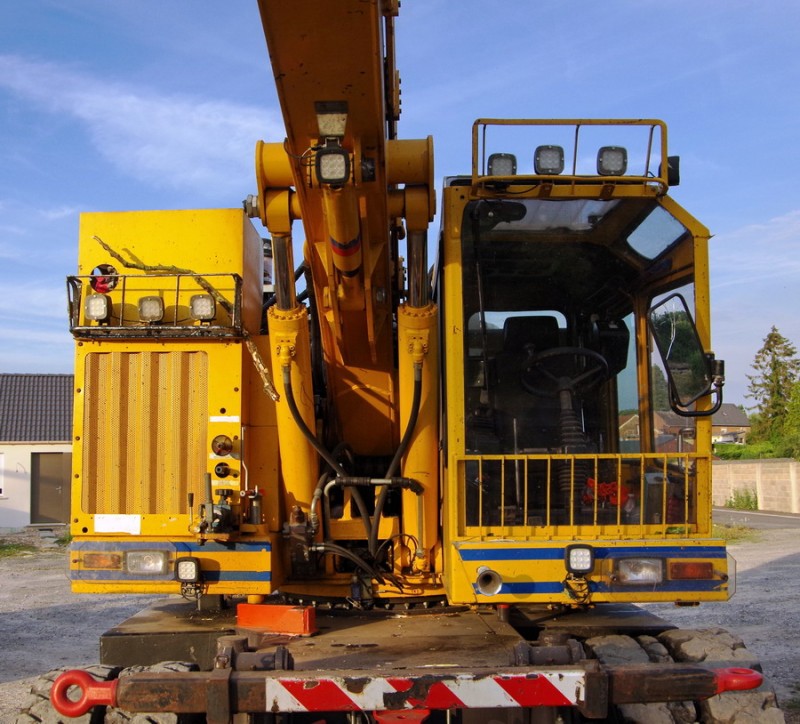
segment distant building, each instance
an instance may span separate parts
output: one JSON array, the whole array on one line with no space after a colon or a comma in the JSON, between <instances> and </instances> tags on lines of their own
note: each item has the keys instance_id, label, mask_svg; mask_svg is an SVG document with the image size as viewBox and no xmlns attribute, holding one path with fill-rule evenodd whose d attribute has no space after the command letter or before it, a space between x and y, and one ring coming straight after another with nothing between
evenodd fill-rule
<instances>
[{"instance_id":1,"label":"distant building","mask_svg":"<svg viewBox=\"0 0 800 724\"><path fill-rule=\"evenodd\" d=\"M720 409L712 418L713 425L712 430L712 443L730 443L745 444L751 428L750 422L745 412L737 406L731 403L723 403Z\"/></svg>"},{"instance_id":2,"label":"distant building","mask_svg":"<svg viewBox=\"0 0 800 724\"><path fill-rule=\"evenodd\" d=\"M655 411L654 416L654 432L657 452L675 452L694 450L694 431L695 423L693 418L683 417L671 411ZM720 408L712 417L712 443L727 443L744 444L750 431L750 423L745 413L737 406L731 403L723 403ZM639 415L626 413L619 416L619 432L621 441L639 440Z\"/></svg>"},{"instance_id":3,"label":"distant building","mask_svg":"<svg viewBox=\"0 0 800 724\"><path fill-rule=\"evenodd\" d=\"M66 374L0 374L0 530L19 529L31 524L68 523L70 514L73 386L73 376Z\"/></svg>"}]
</instances>

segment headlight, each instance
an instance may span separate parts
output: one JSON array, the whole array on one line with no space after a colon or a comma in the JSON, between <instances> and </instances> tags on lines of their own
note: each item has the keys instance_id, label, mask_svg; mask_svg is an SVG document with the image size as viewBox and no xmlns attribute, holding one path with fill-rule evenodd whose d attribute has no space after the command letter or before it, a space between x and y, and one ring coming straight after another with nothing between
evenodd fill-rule
<instances>
[{"instance_id":1,"label":"headlight","mask_svg":"<svg viewBox=\"0 0 800 724\"><path fill-rule=\"evenodd\" d=\"M616 579L618 583L633 585L651 585L661 583L664 578L664 563L663 559L657 558L629 558L625 559L619 559L616 564Z\"/></svg>"},{"instance_id":2,"label":"headlight","mask_svg":"<svg viewBox=\"0 0 800 724\"><path fill-rule=\"evenodd\" d=\"M561 146L549 145L544 145L536 148L534 156L534 166L536 174L547 175L558 175L564 170L564 151Z\"/></svg>"},{"instance_id":3,"label":"headlight","mask_svg":"<svg viewBox=\"0 0 800 724\"><path fill-rule=\"evenodd\" d=\"M191 296L189 305L190 311L190 315L192 319L200 321L210 321L214 319L216 311L214 298L209 294L199 294Z\"/></svg>"},{"instance_id":4,"label":"headlight","mask_svg":"<svg viewBox=\"0 0 800 724\"><path fill-rule=\"evenodd\" d=\"M594 554L593 550L590 546L576 545L571 545L566 547L565 562L566 568L571 574L584 575L591 572L594 567Z\"/></svg>"},{"instance_id":5,"label":"headlight","mask_svg":"<svg viewBox=\"0 0 800 724\"><path fill-rule=\"evenodd\" d=\"M148 575L155 575L164 574L167 570L167 553L163 551L130 551L125 554L125 570L129 573Z\"/></svg>"},{"instance_id":6,"label":"headlight","mask_svg":"<svg viewBox=\"0 0 800 724\"><path fill-rule=\"evenodd\" d=\"M98 293L87 295L84 305L84 313L86 318L93 321L102 322L106 322L110 318L111 310L111 306L110 297L104 294Z\"/></svg>"},{"instance_id":7,"label":"headlight","mask_svg":"<svg viewBox=\"0 0 800 724\"><path fill-rule=\"evenodd\" d=\"M614 146L607 146L599 148L597 162L597 173L600 175L608 175L615 176L624 175L627 169L627 152L625 148Z\"/></svg>"},{"instance_id":8,"label":"headlight","mask_svg":"<svg viewBox=\"0 0 800 724\"><path fill-rule=\"evenodd\" d=\"M176 560L175 573L177 580L183 583L196 583L200 578L200 564L198 559L193 557L186 557Z\"/></svg>"},{"instance_id":9,"label":"headlight","mask_svg":"<svg viewBox=\"0 0 800 724\"><path fill-rule=\"evenodd\" d=\"M147 296L139 299L138 304L138 312L140 321L147 322L158 322L162 320L164 316L164 303L162 298L157 296Z\"/></svg>"},{"instance_id":10,"label":"headlight","mask_svg":"<svg viewBox=\"0 0 800 724\"><path fill-rule=\"evenodd\" d=\"M516 174L517 160L513 154L503 153L494 153L489 156L488 163L488 172L490 176L511 176Z\"/></svg>"}]
</instances>

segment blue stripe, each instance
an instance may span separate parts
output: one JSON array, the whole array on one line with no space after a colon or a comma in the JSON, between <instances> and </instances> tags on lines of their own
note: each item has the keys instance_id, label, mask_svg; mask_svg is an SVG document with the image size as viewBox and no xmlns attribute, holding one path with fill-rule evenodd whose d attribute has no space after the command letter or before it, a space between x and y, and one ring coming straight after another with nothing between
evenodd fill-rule
<instances>
[{"instance_id":1,"label":"blue stripe","mask_svg":"<svg viewBox=\"0 0 800 724\"><path fill-rule=\"evenodd\" d=\"M76 550L111 552L123 552L127 550L158 550L175 551L189 553L198 553L241 552L248 553L271 552L271 545L268 541L254 542L244 542L238 541L227 544L211 541L201 544L193 542L185 542L153 541L149 542L139 541L79 541L72 541L71 549Z\"/></svg>"},{"instance_id":2,"label":"blue stripe","mask_svg":"<svg viewBox=\"0 0 800 724\"><path fill-rule=\"evenodd\" d=\"M616 584L609 586L602 582L589 581L590 588L593 593L659 593L666 592L697 593L718 591L724 582L719 580L710 580L708 581L668 581L655 585L624 585ZM520 595L549 594L559 594L564 592L564 586L562 582L554 581L541 582L526 581L528 582L504 582L497 595L509 594ZM476 594L480 594L475 583L472 588Z\"/></svg>"},{"instance_id":3,"label":"blue stripe","mask_svg":"<svg viewBox=\"0 0 800 724\"><path fill-rule=\"evenodd\" d=\"M145 577L140 574L134 574L121 571L93 570L73 570L69 570L69 579L74 580L103 581L119 581L148 583L149 582L169 582L175 580L173 571L166 574L155 575L150 577ZM271 571L203 571L203 581L208 582L226 582L271 581Z\"/></svg>"},{"instance_id":4,"label":"blue stripe","mask_svg":"<svg viewBox=\"0 0 800 724\"><path fill-rule=\"evenodd\" d=\"M711 546L681 547L646 546L624 547L595 547L587 543L593 550L596 559L612 559L630 557L683 558L713 558L724 559L727 555L725 547ZM565 548L461 548L457 543L455 547L463 561L474 561L563 560L565 556Z\"/></svg>"}]
</instances>

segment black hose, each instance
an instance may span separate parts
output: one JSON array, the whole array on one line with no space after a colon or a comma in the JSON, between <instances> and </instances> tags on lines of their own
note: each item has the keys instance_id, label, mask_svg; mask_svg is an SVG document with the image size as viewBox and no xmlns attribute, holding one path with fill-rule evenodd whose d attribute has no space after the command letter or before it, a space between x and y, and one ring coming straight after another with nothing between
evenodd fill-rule
<instances>
[{"instance_id":1,"label":"black hose","mask_svg":"<svg viewBox=\"0 0 800 724\"><path fill-rule=\"evenodd\" d=\"M290 365L286 364L282 366L284 390L291 415L303 435L325 461L333 470L337 476L345 476L346 472L326 449L309 429L302 418L296 404L292 389Z\"/></svg>"},{"instance_id":2,"label":"black hose","mask_svg":"<svg viewBox=\"0 0 800 724\"><path fill-rule=\"evenodd\" d=\"M414 364L414 385L413 396L410 414L404 435L390 464L385 477L390 479L395 475L412 437L417 422L421 404L422 384L422 362ZM372 523L369 533L368 549L373 557L377 551L379 526L383 511L389 492L389 487L385 486L381 491L376 502Z\"/></svg>"},{"instance_id":3,"label":"black hose","mask_svg":"<svg viewBox=\"0 0 800 724\"><path fill-rule=\"evenodd\" d=\"M289 365L282 365L282 372L285 395L292 417L303 435L336 474L336 478L347 477L346 472L331 454L307 427L297 407L293 392L291 380L291 370ZM363 497L358 490L354 489L351 495L357 506L368 537L371 533L370 517Z\"/></svg>"},{"instance_id":4,"label":"black hose","mask_svg":"<svg viewBox=\"0 0 800 724\"><path fill-rule=\"evenodd\" d=\"M320 550L341 556L349 560L379 582L383 584L384 580L380 573L373 568L357 555L346 548L337 544L329 542L315 544L312 549Z\"/></svg>"}]
</instances>

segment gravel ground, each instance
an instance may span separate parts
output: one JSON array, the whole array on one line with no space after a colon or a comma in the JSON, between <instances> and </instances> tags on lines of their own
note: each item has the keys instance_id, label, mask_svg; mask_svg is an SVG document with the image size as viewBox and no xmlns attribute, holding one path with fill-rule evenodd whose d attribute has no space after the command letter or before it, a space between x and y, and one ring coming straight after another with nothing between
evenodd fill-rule
<instances>
[{"instance_id":1,"label":"gravel ground","mask_svg":"<svg viewBox=\"0 0 800 724\"><path fill-rule=\"evenodd\" d=\"M32 682L38 675L63 665L85 666L97 662L99 635L150 603L157 597L124 595L94 596L71 593L66 575L66 554L64 548L40 548L37 552L0 560L0 641L0 724L13 721L15 711L25 699ZM738 634L761 661L766 675L772 680L782 705L800 695L795 687L800 685L800 647L797 642L800 629L800 577L796 576L800 562L800 536L797 529L762 531L759 541L737 544L729 548L738 561L738 591L730 602L705 604L696 608L678 608L663 604L650 605L651 609L682 628L721 626ZM27 533L13 536L14 541L41 544L35 534ZM787 713L787 721L800 724L800 717L793 712Z\"/></svg>"}]
</instances>

